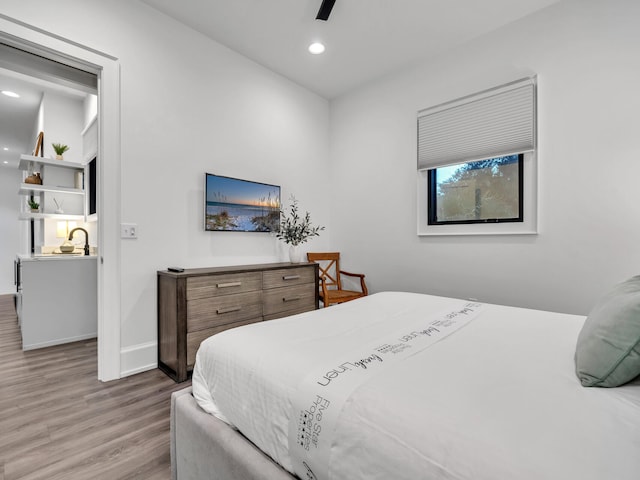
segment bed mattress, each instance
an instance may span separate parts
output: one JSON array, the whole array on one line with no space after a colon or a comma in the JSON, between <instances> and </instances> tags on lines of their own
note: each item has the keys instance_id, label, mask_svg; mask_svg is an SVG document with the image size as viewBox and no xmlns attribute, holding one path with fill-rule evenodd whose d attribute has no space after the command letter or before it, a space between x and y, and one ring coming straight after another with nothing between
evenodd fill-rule
<instances>
[{"instance_id":1,"label":"bed mattress","mask_svg":"<svg viewBox=\"0 0 640 480\"><path fill-rule=\"evenodd\" d=\"M373 345L383 344L403 331L415 332L420 321L429 324L447 312L461 311L468 301L400 292L384 292L329 308L225 331L204 341L198 352L193 375L193 394L201 408L239 429L244 435L286 469L303 478L332 479L452 479L494 480L595 479L637 480L640 469L640 381L613 389L583 388L575 375L574 356L576 339L586 317L488 304L482 305L472 317L452 331L351 385L338 405L335 422L323 438L330 443L324 467L302 471L295 448L300 399L315 393L308 391L310 375Z\"/></svg>"}]
</instances>

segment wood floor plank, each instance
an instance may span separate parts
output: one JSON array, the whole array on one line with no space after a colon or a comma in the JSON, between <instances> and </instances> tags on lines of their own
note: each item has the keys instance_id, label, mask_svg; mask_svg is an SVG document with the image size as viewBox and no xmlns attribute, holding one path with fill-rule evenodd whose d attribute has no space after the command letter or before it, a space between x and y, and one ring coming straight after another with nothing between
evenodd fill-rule
<instances>
[{"instance_id":1,"label":"wood floor plank","mask_svg":"<svg viewBox=\"0 0 640 480\"><path fill-rule=\"evenodd\" d=\"M165 480L170 479L169 428L170 396L172 392L187 387L189 382L177 384L157 369L107 383L97 381L97 341L91 340L23 352L21 348L21 338L12 295L1 295L0 300L0 373L0 480L87 479L124 480L128 479Z\"/></svg>"}]
</instances>

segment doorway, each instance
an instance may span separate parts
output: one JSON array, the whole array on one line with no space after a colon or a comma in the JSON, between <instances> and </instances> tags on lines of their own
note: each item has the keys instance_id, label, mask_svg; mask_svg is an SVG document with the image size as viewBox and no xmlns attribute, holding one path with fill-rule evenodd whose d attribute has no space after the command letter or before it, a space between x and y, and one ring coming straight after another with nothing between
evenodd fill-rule
<instances>
[{"instance_id":1,"label":"doorway","mask_svg":"<svg viewBox=\"0 0 640 480\"><path fill-rule=\"evenodd\" d=\"M75 43L28 25L0 17L0 42L7 44L48 60L62 64L96 76L98 112L96 121L98 136L97 155L98 159L97 172L98 182L97 215L99 219L97 236L99 249L97 262L98 362L98 378L103 381L120 378L120 337L119 244L118 233L120 202L119 179L120 170L119 97L119 65L115 57Z\"/></svg>"}]
</instances>

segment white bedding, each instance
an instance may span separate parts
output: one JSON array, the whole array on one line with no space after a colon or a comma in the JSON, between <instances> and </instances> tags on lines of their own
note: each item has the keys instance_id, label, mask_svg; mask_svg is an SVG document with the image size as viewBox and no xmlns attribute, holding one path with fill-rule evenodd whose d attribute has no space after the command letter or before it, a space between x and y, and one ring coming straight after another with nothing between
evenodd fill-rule
<instances>
[{"instance_id":1,"label":"white bedding","mask_svg":"<svg viewBox=\"0 0 640 480\"><path fill-rule=\"evenodd\" d=\"M575 342L585 317L486 304L480 316L444 339L380 372L354 390L343 408L334 433L327 478L350 479L565 480L640 479L640 380L615 389L583 388L574 373ZM225 331L204 341L198 351L192 384L197 403L206 411L236 426L244 435L289 471L293 471L288 438L289 420L295 413L292 403L309 372L363 345L368 345L421 318L429 318L438 312L463 305L464 301L411 293L384 292L326 309Z\"/></svg>"}]
</instances>

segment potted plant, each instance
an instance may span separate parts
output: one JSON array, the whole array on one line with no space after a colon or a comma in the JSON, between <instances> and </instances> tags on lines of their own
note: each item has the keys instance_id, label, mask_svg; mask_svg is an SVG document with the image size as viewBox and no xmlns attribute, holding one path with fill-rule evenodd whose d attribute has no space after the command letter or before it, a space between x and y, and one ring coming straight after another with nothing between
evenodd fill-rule
<instances>
[{"instance_id":1,"label":"potted plant","mask_svg":"<svg viewBox=\"0 0 640 480\"><path fill-rule=\"evenodd\" d=\"M299 245L308 241L308 239L314 236L319 236L319 231L324 230L325 226L313 226L311 222L310 214L307 210L302 218L298 211L298 200L292 195L290 199L290 216L283 210L281 210L281 218L279 228L276 236L286 244L290 245L289 254L291 263L300 263L301 259L301 253L299 249Z\"/></svg>"},{"instance_id":2,"label":"potted plant","mask_svg":"<svg viewBox=\"0 0 640 480\"><path fill-rule=\"evenodd\" d=\"M58 143L52 143L52 146L56 154L56 159L61 160L63 160L63 155L70 147L64 144Z\"/></svg>"},{"instance_id":3,"label":"potted plant","mask_svg":"<svg viewBox=\"0 0 640 480\"><path fill-rule=\"evenodd\" d=\"M31 210L31 212L35 213L39 213L39 203L30 198L27 202Z\"/></svg>"}]
</instances>

